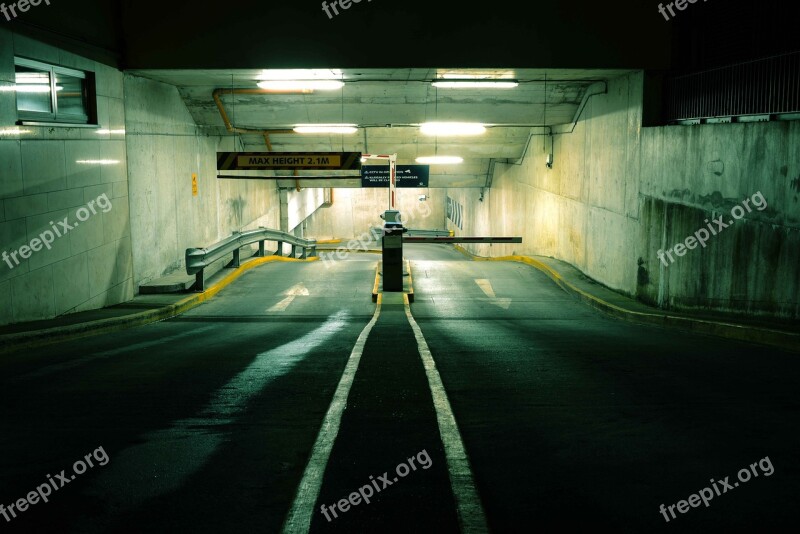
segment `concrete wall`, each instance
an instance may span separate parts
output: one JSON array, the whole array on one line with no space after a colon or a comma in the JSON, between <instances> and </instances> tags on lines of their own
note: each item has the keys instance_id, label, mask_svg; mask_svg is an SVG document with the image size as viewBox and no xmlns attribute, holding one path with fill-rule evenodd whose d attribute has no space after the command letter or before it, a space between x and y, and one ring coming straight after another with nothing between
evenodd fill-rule
<instances>
[{"instance_id":1,"label":"concrete wall","mask_svg":"<svg viewBox=\"0 0 800 534\"><path fill-rule=\"evenodd\" d=\"M280 224L280 198L274 182L262 180L217 180L216 175L216 151L238 150L234 137L207 136L198 128L174 86L125 74L125 102L133 247L134 279L137 285L184 269L185 248L207 246L237 231L263 226L277 229ZM192 174L197 174L198 195L193 197Z\"/></svg>"},{"instance_id":2,"label":"concrete wall","mask_svg":"<svg viewBox=\"0 0 800 534\"><path fill-rule=\"evenodd\" d=\"M324 202L324 189L318 188L306 188L299 191L293 190L289 190L285 191L285 207L281 213L285 212L286 223L280 229L289 232L296 232L296 235L302 235L304 228L299 228L303 222L321 206Z\"/></svg>"},{"instance_id":3,"label":"concrete wall","mask_svg":"<svg viewBox=\"0 0 800 534\"><path fill-rule=\"evenodd\" d=\"M374 227L382 227L383 222L380 216L388 207L388 188L374 188L354 189L344 188L334 190L334 201L332 206L325 206L316 211L307 221L306 235L320 239L333 238L351 239L360 236ZM397 204L407 227L419 229L445 229L445 190L424 188L398 189ZM419 195L427 195L428 200L420 202Z\"/></svg>"},{"instance_id":4,"label":"concrete wall","mask_svg":"<svg viewBox=\"0 0 800 534\"><path fill-rule=\"evenodd\" d=\"M497 164L492 188L481 203L472 191L452 189L447 193L464 206L465 224L462 232L448 222L458 235L522 235L523 245L476 245L467 247L479 255L496 256L514 253L551 256L573 264L593 279L621 292L662 307L703 308L792 317L800 317L800 157L800 122L789 122L641 128L642 102L642 74L634 74L610 81L608 93L591 98L574 132L555 136L553 169L546 168L546 137L534 137L525 160L519 165ZM725 213L724 222L731 220L731 209L761 191L769 207L763 210L754 209L703 246L687 252L672 263L658 260L658 250L667 250L708 225L704 221Z\"/></svg>"},{"instance_id":5,"label":"concrete wall","mask_svg":"<svg viewBox=\"0 0 800 534\"><path fill-rule=\"evenodd\" d=\"M126 301L134 295L132 270L125 141L121 135L100 135L93 129L17 126L16 92L0 90L0 248L8 254L14 253L51 228L50 221L61 221L66 217L74 229L62 237L56 237L51 248L31 252L29 259L21 259L20 264L0 262L0 324L46 319L70 312L93 309ZM116 70L12 33L0 27L0 87L11 87L14 82L14 55L93 72L97 75L98 110L100 126L109 129L124 129L123 76ZM99 209L84 222L77 221L80 210L103 195L110 201ZM106 165L77 163L85 160L110 160L117 163Z\"/></svg>"},{"instance_id":6,"label":"concrete wall","mask_svg":"<svg viewBox=\"0 0 800 534\"><path fill-rule=\"evenodd\" d=\"M0 324L46 319L72 312L94 309L131 300L142 283L183 269L185 248L209 245L234 231L263 226L277 228L280 224L280 197L273 181L216 180L216 150L238 150L233 137L208 137L195 125L175 87L132 76L0 28L0 86L11 87L14 82L14 55L96 73L99 127L126 133L98 134L96 129L18 126L14 91L0 91L0 245L10 261L0 261ZM52 248L32 252L28 258L21 258L19 249L66 217L73 230L53 241ZM97 213L75 226L78 214L93 201ZM192 194L192 173L198 176L198 196ZM88 160L108 160L109 164L84 164ZM96 201L105 195L110 204Z\"/></svg>"}]
</instances>

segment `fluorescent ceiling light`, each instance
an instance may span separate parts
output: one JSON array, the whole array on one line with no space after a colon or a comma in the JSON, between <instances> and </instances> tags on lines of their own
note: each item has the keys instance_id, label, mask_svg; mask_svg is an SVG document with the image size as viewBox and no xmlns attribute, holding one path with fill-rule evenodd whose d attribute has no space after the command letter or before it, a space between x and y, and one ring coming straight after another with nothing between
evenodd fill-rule
<instances>
[{"instance_id":1,"label":"fluorescent ceiling light","mask_svg":"<svg viewBox=\"0 0 800 534\"><path fill-rule=\"evenodd\" d=\"M101 159L103 160L78 160L75 162L79 164L94 165L113 165L121 163L119 160Z\"/></svg>"},{"instance_id":2,"label":"fluorescent ceiling light","mask_svg":"<svg viewBox=\"0 0 800 534\"><path fill-rule=\"evenodd\" d=\"M121 135L126 133L127 132L123 129L118 129L114 130L110 129L100 129L96 131L97 134L102 135L117 134Z\"/></svg>"},{"instance_id":3,"label":"fluorescent ceiling light","mask_svg":"<svg viewBox=\"0 0 800 534\"><path fill-rule=\"evenodd\" d=\"M420 164L427 164L431 165L440 164L458 164L463 163L463 158L455 156L431 156L427 157L420 157L416 158L416 162Z\"/></svg>"},{"instance_id":4,"label":"fluorescent ceiling light","mask_svg":"<svg viewBox=\"0 0 800 534\"><path fill-rule=\"evenodd\" d=\"M338 69L273 69L271 70L263 70L257 79L260 80L325 80L340 80L343 76L342 71Z\"/></svg>"},{"instance_id":5,"label":"fluorescent ceiling light","mask_svg":"<svg viewBox=\"0 0 800 534\"><path fill-rule=\"evenodd\" d=\"M423 135L434 136L472 136L484 134L487 128L482 124L478 123L442 122L432 122L430 123L425 123L420 126L420 130Z\"/></svg>"},{"instance_id":6,"label":"fluorescent ceiling light","mask_svg":"<svg viewBox=\"0 0 800 534\"><path fill-rule=\"evenodd\" d=\"M263 89L283 91L318 90L322 91L339 89L344 86L344 82L337 80L269 80L258 82L258 86Z\"/></svg>"},{"instance_id":7,"label":"fluorescent ceiling light","mask_svg":"<svg viewBox=\"0 0 800 534\"><path fill-rule=\"evenodd\" d=\"M506 89L516 88L519 84L516 80L491 80L463 79L459 80L450 79L446 80L437 80L432 83L433 86L439 88L483 88Z\"/></svg>"},{"instance_id":8,"label":"fluorescent ceiling light","mask_svg":"<svg viewBox=\"0 0 800 534\"><path fill-rule=\"evenodd\" d=\"M294 127L294 132L301 134L352 134L357 132L358 130L355 124L299 124Z\"/></svg>"},{"instance_id":9,"label":"fluorescent ceiling light","mask_svg":"<svg viewBox=\"0 0 800 534\"><path fill-rule=\"evenodd\" d=\"M344 84L342 71L337 69L280 69L278 70L264 70L258 77L258 86L263 89L278 90L333 90L340 89Z\"/></svg>"}]
</instances>

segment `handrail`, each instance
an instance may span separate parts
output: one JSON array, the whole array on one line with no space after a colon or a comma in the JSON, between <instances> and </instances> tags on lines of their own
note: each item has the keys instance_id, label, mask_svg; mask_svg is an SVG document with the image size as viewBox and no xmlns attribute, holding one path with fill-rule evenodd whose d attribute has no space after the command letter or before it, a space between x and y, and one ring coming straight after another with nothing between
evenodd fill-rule
<instances>
[{"instance_id":1,"label":"handrail","mask_svg":"<svg viewBox=\"0 0 800 534\"><path fill-rule=\"evenodd\" d=\"M230 237L204 248L188 248L185 255L186 271L189 275L196 274L196 282L194 289L198 291L204 291L204 269L229 254L233 253L233 259L226 267L238 268L240 264L240 248L259 242L259 251L254 257L266 257L265 246L265 241L274 241L278 243L277 251L273 255L282 256L283 243L287 243L292 245L291 257L295 257L297 247L303 248L301 259L316 256L317 239L304 239L282 231L260 227L257 229L244 232L234 232Z\"/></svg>"}]
</instances>

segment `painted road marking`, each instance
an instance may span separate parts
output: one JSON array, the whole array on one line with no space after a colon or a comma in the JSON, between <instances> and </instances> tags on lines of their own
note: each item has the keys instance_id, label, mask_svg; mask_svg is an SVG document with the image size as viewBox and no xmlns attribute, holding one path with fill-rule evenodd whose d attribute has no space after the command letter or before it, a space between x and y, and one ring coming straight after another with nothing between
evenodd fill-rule
<instances>
[{"instance_id":1,"label":"painted road marking","mask_svg":"<svg viewBox=\"0 0 800 534\"><path fill-rule=\"evenodd\" d=\"M407 297L404 297L406 315L416 338L420 355L422 359L433 398L440 434L444 447L452 490L455 498L461 533L487 533L488 529L484 511L477 491L465 447L443 384L430 350L419 326L412 315Z\"/></svg>"},{"instance_id":2,"label":"painted road marking","mask_svg":"<svg viewBox=\"0 0 800 534\"><path fill-rule=\"evenodd\" d=\"M309 296L309 290L305 287L303 283L299 283L282 294L287 297L281 301L270 308L269 308L268 312L284 312L292 302L299 296Z\"/></svg>"},{"instance_id":3,"label":"painted road marking","mask_svg":"<svg viewBox=\"0 0 800 534\"><path fill-rule=\"evenodd\" d=\"M378 295L376 309L372 319L360 334L352 351L323 422L291 508L281 531L286 534L307 533L310 528L315 505L320 493L323 478L340 425L349 394L368 338L380 315L382 295Z\"/></svg>"},{"instance_id":4,"label":"painted road marking","mask_svg":"<svg viewBox=\"0 0 800 534\"><path fill-rule=\"evenodd\" d=\"M512 299L508 298L497 298L490 281L487 279L475 279L476 284L477 284L488 298L491 303L503 309L508 310L510 306Z\"/></svg>"},{"instance_id":5,"label":"painted road marking","mask_svg":"<svg viewBox=\"0 0 800 534\"><path fill-rule=\"evenodd\" d=\"M475 282L487 296L492 299L496 298L495 294L490 281L486 279L476 279Z\"/></svg>"}]
</instances>

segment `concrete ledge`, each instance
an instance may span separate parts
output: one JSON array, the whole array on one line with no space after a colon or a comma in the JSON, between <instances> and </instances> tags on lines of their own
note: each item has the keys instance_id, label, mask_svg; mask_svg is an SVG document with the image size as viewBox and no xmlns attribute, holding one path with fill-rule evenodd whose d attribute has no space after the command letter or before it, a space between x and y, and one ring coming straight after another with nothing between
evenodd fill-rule
<instances>
[{"instance_id":1,"label":"concrete ledge","mask_svg":"<svg viewBox=\"0 0 800 534\"><path fill-rule=\"evenodd\" d=\"M473 255L460 246L455 244L455 248L474 261L509 261L525 263L541 271L549 277L560 287L589 305L614 317L633 323L673 327L678 329L736 340L753 342L777 347L800 353L800 334L784 331L761 328L750 325L708 320L689 316L655 312L644 312L628 309L608 302L577 287L569 282L556 270L542 262L527 256L509 256L490 258Z\"/></svg>"},{"instance_id":2,"label":"concrete ledge","mask_svg":"<svg viewBox=\"0 0 800 534\"><path fill-rule=\"evenodd\" d=\"M209 300L247 271L264 264L274 262L291 262L306 263L318 261L318 257L305 260L273 256L250 260L228 274L204 292L188 296L176 302L157 309L110 318L69 325L23 332L0 336L0 353L43 346L74 339L112 332L165 320L180 315Z\"/></svg>"},{"instance_id":3,"label":"concrete ledge","mask_svg":"<svg viewBox=\"0 0 800 534\"><path fill-rule=\"evenodd\" d=\"M184 292L191 289L196 281L196 277L180 273L169 275L139 286L139 294L154 294L177 293Z\"/></svg>"}]
</instances>

